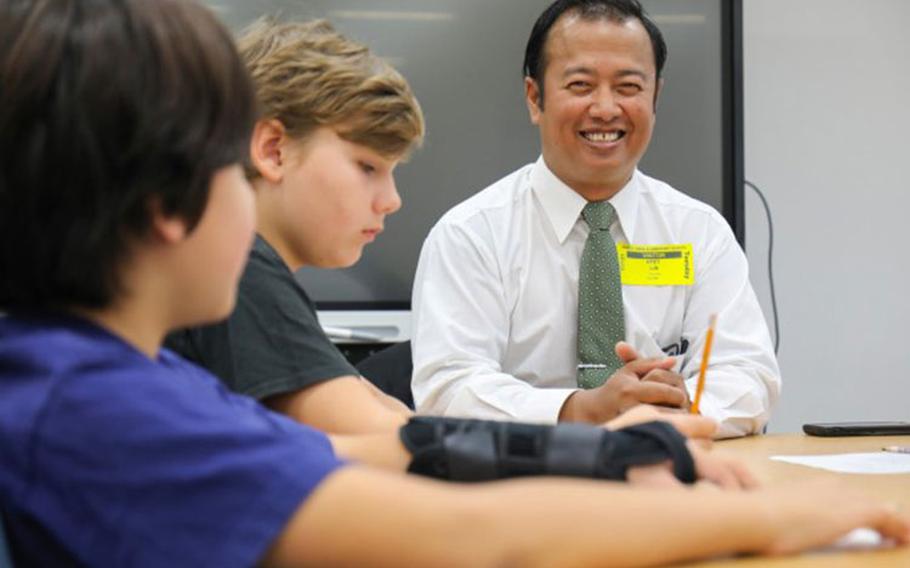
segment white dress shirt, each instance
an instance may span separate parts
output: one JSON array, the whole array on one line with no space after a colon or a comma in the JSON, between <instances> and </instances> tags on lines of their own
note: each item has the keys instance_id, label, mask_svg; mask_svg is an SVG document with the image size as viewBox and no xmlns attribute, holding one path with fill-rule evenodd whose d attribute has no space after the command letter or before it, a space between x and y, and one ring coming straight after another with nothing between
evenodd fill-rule
<instances>
[{"instance_id":1,"label":"white dress shirt","mask_svg":"<svg viewBox=\"0 0 910 568\"><path fill-rule=\"evenodd\" d=\"M418 412L453 416L555 423L566 398L576 390L578 266L589 228L580 216L586 200L556 177L541 159L505 177L447 212L433 228L422 247L413 293L413 391ZM719 315L700 411L721 423L719 438L760 432L780 391L780 373L764 318L749 281L747 261L724 218L712 208L681 193L666 184L636 171L629 183L610 200L618 215L610 230L615 242L639 245L689 244L693 247L695 282L690 286L623 286L626 338L644 357L680 353L677 368L693 397L710 314Z\"/></svg>"}]
</instances>

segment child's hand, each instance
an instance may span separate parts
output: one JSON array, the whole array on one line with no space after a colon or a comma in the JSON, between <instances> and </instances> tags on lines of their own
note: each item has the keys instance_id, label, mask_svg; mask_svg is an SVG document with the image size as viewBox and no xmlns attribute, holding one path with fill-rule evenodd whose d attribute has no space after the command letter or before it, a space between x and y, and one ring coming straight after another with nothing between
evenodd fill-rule
<instances>
[{"instance_id":1,"label":"child's hand","mask_svg":"<svg viewBox=\"0 0 910 568\"><path fill-rule=\"evenodd\" d=\"M610 430L616 430L638 424L655 421L662 421L670 423L685 436L689 438L710 441L717 429L717 423L712 419L702 416L668 411L664 409L649 405L637 405L613 419L603 425Z\"/></svg>"}]
</instances>

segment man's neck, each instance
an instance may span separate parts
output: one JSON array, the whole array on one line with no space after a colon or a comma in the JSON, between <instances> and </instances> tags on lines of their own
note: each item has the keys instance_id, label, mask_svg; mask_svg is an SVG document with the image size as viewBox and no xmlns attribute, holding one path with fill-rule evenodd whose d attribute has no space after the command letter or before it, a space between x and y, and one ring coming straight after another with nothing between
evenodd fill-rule
<instances>
[{"instance_id":1,"label":"man's neck","mask_svg":"<svg viewBox=\"0 0 910 568\"><path fill-rule=\"evenodd\" d=\"M568 183L566 184L588 201L591 202L605 201L611 199L624 189L628 184L634 175L634 171L613 181L607 181L595 183L587 183L580 182Z\"/></svg>"},{"instance_id":2,"label":"man's neck","mask_svg":"<svg viewBox=\"0 0 910 568\"><path fill-rule=\"evenodd\" d=\"M627 179L621 183L605 185L603 184L567 184L577 193L590 202L594 202L605 201L611 199L621 191L627 184L630 179Z\"/></svg>"},{"instance_id":3,"label":"man's neck","mask_svg":"<svg viewBox=\"0 0 910 568\"><path fill-rule=\"evenodd\" d=\"M612 198L628 185L635 173L635 169L612 177L605 177L592 182L587 182L583 180L574 179L568 175L563 175L555 170L546 163L546 158L544 155L544 162L556 178L563 182L567 186L590 202L604 201Z\"/></svg>"}]
</instances>

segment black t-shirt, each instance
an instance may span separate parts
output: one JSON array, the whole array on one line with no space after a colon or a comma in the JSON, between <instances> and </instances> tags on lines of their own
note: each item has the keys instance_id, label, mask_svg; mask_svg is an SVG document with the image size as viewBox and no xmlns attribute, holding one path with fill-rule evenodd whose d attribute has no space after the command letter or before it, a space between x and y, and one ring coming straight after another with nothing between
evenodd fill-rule
<instances>
[{"instance_id":1,"label":"black t-shirt","mask_svg":"<svg viewBox=\"0 0 910 568\"><path fill-rule=\"evenodd\" d=\"M166 346L208 370L225 382L231 390L260 399L295 391L328 379L359 374L323 332L316 315L315 306L274 249L263 239L257 235L239 285L237 305L228 319L222 323L178 331L167 337Z\"/></svg>"}]
</instances>

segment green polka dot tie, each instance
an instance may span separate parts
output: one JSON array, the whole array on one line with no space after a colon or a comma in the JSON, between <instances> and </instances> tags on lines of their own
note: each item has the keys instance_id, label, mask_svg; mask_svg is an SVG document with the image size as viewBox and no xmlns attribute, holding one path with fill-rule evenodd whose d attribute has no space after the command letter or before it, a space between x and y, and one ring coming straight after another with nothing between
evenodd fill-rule
<instances>
[{"instance_id":1,"label":"green polka dot tie","mask_svg":"<svg viewBox=\"0 0 910 568\"><path fill-rule=\"evenodd\" d=\"M615 243L610 234L609 227L615 217L615 210L608 201L588 202L581 214L591 229L585 244L580 263L578 305L578 357L579 363L577 377L579 387L588 389L600 386L622 365L614 350L615 344L625 338L625 331L621 280Z\"/></svg>"}]
</instances>

